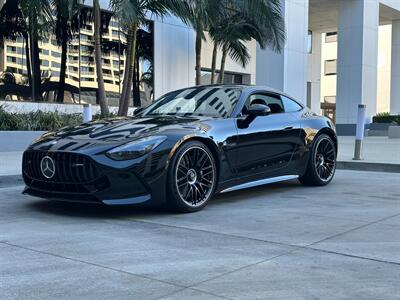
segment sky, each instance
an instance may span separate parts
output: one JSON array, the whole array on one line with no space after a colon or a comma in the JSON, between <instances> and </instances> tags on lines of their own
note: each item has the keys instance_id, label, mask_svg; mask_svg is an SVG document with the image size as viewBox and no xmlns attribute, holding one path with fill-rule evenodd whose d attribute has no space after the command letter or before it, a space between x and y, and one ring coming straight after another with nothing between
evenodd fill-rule
<instances>
[{"instance_id":1,"label":"sky","mask_svg":"<svg viewBox=\"0 0 400 300\"><path fill-rule=\"evenodd\" d=\"M109 8L109 0L99 0L100 4L102 8L107 9ZM92 5L93 1L91 0L84 0L84 4L88 5Z\"/></svg>"}]
</instances>

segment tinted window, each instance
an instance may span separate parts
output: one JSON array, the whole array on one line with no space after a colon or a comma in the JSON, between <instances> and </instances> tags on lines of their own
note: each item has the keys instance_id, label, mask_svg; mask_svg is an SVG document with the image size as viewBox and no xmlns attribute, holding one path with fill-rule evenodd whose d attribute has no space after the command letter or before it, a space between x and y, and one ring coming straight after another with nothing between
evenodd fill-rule
<instances>
[{"instance_id":1,"label":"tinted window","mask_svg":"<svg viewBox=\"0 0 400 300\"><path fill-rule=\"evenodd\" d=\"M243 114L247 114L246 112L249 107L253 104L262 104L267 105L271 108L271 113L280 113L284 112L284 107L280 97L272 94L252 94L247 100L244 107L242 112Z\"/></svg>"},{"instance_id":2,"label":"tinted window","mask_svg":"<svg viewBox=\"0 0 400 300\"><path fill-rule=\"evenodd\" d=\"M142 115L185 115L223 117L229 117L239 98L241 90L233 88L207 87L196 87L177 91L167 94L144 110Z\"/></svg>"},{"instance_id":3,"label":"tinted window","mask_svg":"<svg viewBox=\"0 0 400 300\"><path fill-rule=\"evenodd\" d=\"M298 111L302 109L302 106L295 101L291 99L284 96L281 96L284 105L285 111L286 112L294 112Z\"/></svg>"}]
</instances>

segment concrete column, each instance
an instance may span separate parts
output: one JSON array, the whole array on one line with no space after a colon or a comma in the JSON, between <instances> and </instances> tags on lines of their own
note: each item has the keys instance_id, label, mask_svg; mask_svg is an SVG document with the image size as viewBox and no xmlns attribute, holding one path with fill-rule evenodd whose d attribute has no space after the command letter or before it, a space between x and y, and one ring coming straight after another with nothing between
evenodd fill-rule
<instances>
[{"instance_id":1,"label":"concrete column","mask_svg":"<svg viewBox=\"0 0 400 300\"><path fill-rule=\"evenodd\" d=\"M322 32L312 32L312 51L310 55L309 53L308 60L308 81L311 82L311 96L310 94L311 102L308 106L313 111L320 114L321 102L321 62Z\"/></svg>"},{"instance_id":2,"label":"concrete column","mask_svg":"<svg viewBox=\"0 0 400 300\"><path fill-rule=\"evenodd\" d=\"M392 46L391 69L391 85L390 106L390 113L395 114L400 114L400 20L394 20L392 23Z\"/></svg>"},{"instance_id":3,"label":"concrete column","mask_svg":"<svg viewBox=\"0 0 400 300\"><path fill-rule=\"evenodd\" d=\"M154 94L156 99L168 92L179 89L195 85L195 33L193 29L183 24L181 20L175 17L167 16L165 18L154 18Z\"/></svg>"},{"instance_id":4,"label":"concrete column","mask_svg":"<svg viewBox=\"0 0 400 300\"><path fill-rule=\"evenodd\" d=\"M309 0L282 0L282 8L286 22L286 43L282 53L275 53L269 49L261 50L258 46L257 55L256 82L259 85L266 85L283 91L294 97L306 105L307 99L307 45Z\"/></svg>"},{"instance_id":5,"label":"concrete column","mask_svg":"<svg viewBox=\"0 0 400 300\"><path fill-rule=\"evenodd\" d=\"M344 135L351 135L355 134L358 104L367 104L367 123L370 123L371 118L376 112L377 90L378 35L379 17L379 4L378 0L339 0L338 41L337 91L337 106L336 117L338 133Z\"/></svg>"}]
</instances>

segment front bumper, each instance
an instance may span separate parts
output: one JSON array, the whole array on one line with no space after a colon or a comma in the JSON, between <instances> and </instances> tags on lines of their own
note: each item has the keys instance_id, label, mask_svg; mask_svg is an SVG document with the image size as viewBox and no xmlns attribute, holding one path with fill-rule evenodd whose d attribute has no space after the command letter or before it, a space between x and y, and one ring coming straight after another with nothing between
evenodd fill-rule
<instances>
[{"instance_id":1,"label":"front bumper","mask_svg":"<svg viewBox=\"0 0 400 300\"><path fill-rule=\"evenodd\" d=\"M161 191L165 186L165 172L161 170L153 174L156 176L146 177L143 167L147 160L146 157L141 161L122 168L118 168L111 164L100 163L88 156L82 154L67 152L44 152L33 151L24 153L23 162L23 176L26 186L23 192L25 194L46 199L73 202L96 203L110 205L121 205L158 202L165 201L159 197L166 194ZM40 159L45 156L49 156L54 160L57 167L56 174L53 179L46 179L38 169Z\"/></svg>"}]
</instances>

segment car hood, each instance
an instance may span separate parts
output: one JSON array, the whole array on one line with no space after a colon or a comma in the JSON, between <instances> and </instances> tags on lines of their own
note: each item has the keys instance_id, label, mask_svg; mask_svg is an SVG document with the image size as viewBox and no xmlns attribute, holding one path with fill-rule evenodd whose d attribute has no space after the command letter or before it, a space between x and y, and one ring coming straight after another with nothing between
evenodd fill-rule
<instances>
[{"instance_id":1,"label":"car hood","mask_svg":"<svg viewBox=\"0 0 400 300\"><path fill-rule=\"evenodd\" d=\"M210 118L202 117L194 117L162 116L163 117L131 118L110 119L92 122L73 127L66 127L54 132L50 132L44 135L34 143L35 146L43 145L46 149L62 150L63 146L71 144L76 145L80 144L95 145L111 145L121 144L136 140L140 138L152 135L183 135L198 130L202 130L205 125L201 122ZM66 146L66 150L70 148Z\"/></svg>"}]
</instances>

